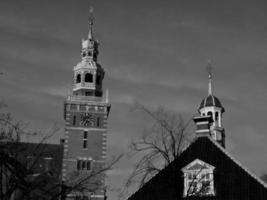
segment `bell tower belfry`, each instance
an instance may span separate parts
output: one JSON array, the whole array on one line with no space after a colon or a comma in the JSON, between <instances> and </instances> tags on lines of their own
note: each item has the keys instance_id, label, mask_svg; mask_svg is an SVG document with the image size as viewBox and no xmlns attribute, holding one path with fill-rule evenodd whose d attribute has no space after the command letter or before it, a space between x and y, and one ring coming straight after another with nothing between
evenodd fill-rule
<instances>
[{"instance_id":1,"label":"bell tower belfry","mask_svg":"<svg viewBox=\"0 0 267 200\"><path fill-rule=\"evenodd\" d=\"M102 88L102 82L105 74L103 69L100 64L98 64L97 60L99 52L98 51L99 42L93 38L93 21L94 19L92 13L90 13L89 24L89 31L87 39L82 39L81 62L79 62L73 69L74 73L73 94L75 95L88 96L92 96L101 97L103 93Z\"/></svg>"},{"instance_id":2,"label":"bell tower belfry","mask_svg":"<svg viewBox=\"0 0 267 200\"><path fill-rule=\"evenodd\" d=\"M94 20L92 10L90 10L89 27L89 32L87 38L82 40L81 60L73 69L73 85L71 94L67 98L64 103L65 136L64 137L64 151L62 169L62 179L66 186L75 185L79 180L83 180L82 191L80 187L77 190L67 194L67 199L105 199L105 179L103 174L99 174L98 176L93 178L89 178L92 173L96 173L101 170L105 163L107 146L107 120L111 106L108 101L108 92L105 97L103 94L102 83L105 73L103 68L98 62L98 49L99 43L93 36L93 22Z\"/></svg>"},{"instance_id":3,"label":"bell tower belfry","mask_svg":"<svg viewBox=\"0 0 267 200\"><path fill-rule=\"evenodd\" d=\"M212 86L212 67L210 62L209 62L207 67L208 75L208 96L202 100L202 101L198 110L201 116L211 116L212 122L211 120L210 127L210 131L211 137L219 143L224 147L225 147L225 131L222 125L222 115L225 111L225 110L220 101L217 97L213 95Z\"/></svg>"}]
</instances>

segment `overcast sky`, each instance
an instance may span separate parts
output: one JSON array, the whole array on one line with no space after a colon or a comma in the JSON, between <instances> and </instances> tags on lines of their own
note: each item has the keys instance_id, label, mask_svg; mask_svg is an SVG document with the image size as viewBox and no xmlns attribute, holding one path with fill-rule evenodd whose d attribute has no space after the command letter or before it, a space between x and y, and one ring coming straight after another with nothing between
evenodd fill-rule
<instances>
[{"instance_id":1,"label":"overcast sky","mask_svg":"<svg viewBox=\"0 0 267 200\"><path fill-rule=\"evenodd\" d=\"M166 0L98 0L92 2L95 13L94 35L100 42L100 51L99 60L106 72L104 87L109 89L112 108L109 120L109 128L108 145L111 155L126 151L131 140L141 134L144 124L144 118L140 117L140 113L130 112L131 106L136 100L150 107L162 105L167 109L182 113L186 116L191 116L197 113L197 109L201 101L207 94L207 73L204 68L210 58L214 68L214 93L221 101L226 110L223 121L226 132L227 150L249 169L259 175L267 170L267 133L266 129L267 111L267 5L266 1L226 0ZM56 123L58 127L63 127L63 102L72 83L72 68L80 61L81 39L86 37L88 32L89 0L24 0L0 1L0 70L6 74L0 77L1 89L1 98L8 104L9 109L16 119L29 123L28 128L45 132ZM120 188L130 169L132 163L125 158L111 174L110 179L113 188ZM56 143L63 134L61 130L51 141ZM116 192L112 192L111 200L116 199Z\"/></svg>"}]
</instances>

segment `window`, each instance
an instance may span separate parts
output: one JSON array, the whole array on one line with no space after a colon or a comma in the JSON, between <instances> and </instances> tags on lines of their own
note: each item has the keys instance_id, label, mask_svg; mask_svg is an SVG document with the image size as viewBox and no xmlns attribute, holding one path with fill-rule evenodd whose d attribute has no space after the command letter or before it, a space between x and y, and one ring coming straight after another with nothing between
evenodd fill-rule
<instances>
[{"instance_id":1,"label":"window","mask_svg":"<svg viewBox=\"0 0 267 200\"><path fill-rule=\"evenodd\" d=\"M26 158L26 165L27 169L28 169L32 168L34 163L34 159L35 157L31 155L28 155Z\"/></svg>"},{"instance_id":2,"label":"window","mask_svg":"<svg viewBox=\"0 0 267 200\"><path fill-rule=\"evenodd\" d=\"M86 165L87 163L87 170L91 170L91 161L87 161Z\"/></svg>"},{"instance_id":3,"label":"window","mask_svg":"<svg viewBox=\"0 0 267 200\"><path fill-rule=\"evenodd\" d=\"M219 114L217 111L215 114L215 119L217 122Z\"/></svg>"},{"instance_id":4,"label":"window","mask_svg":"<svg viewBox=\"0 0 267 200\"><path fill-rule=\"evenodd\" d=\"M184 196L202 196L215 195L214 187L213 172L215 168L212 166L198 159L197 159L192 162L183 168L182 170L184 174Z\"/></svg>"},{"instance_id":5,"label":"window","mask_svg":"<svg viewBox=\"0 0 267 200\"><path fill-rule=\"evenodd\" d=\"M85 76L85 82L91 82L89 83L93 82L93 75L90 73L86 73Z\"/></svg>"},{"instance_id":6,"label":"window","mask_svg":"<svg viewBox=\"0 0 267 200\"><path fill-rule=\"evenodd\" d=\"M87 149L87 140L83 140L83 148L86 149Z\"/></svg>"},{"instance_id":7,"label":"window","mask_svg":"<svg viewBox=\"0 0 267 200\"><path fill-rule=\"evenodd\" d=\"M86 131L84 131L83 136L83 149L87 149L88 147L87 146L88 136L88 132Z\"/></svg>"},{"instance_id":8,"label":"window","mask_svg":"<svg viewBox=\"0 0 267 200\"><path fill-rule=\"evenodd\" d=\"M92 169L92 161L93 160L84 158L82 159L77 159L77 170L79 171L83 171L81 170L86 171L91 171Z\"/></svg>"},{"instance_id":9,"label":"window","mask_svg":"<svg viewBox=\"0 0 267 200\"><path fill-rule=\"evenodd\" d=\"M86 161L83 160L82 163L82 170L85 170L86 168Z\"/></svg>"},{"instance_id":10,"label":"window","mask_svg":"<svg viewBox=\"0 0 267 200\"><path fill-rule=\"evenodd\" d=\"M76 77L76 83L80 83L81 81L81 74L78 74Z\"/></svg>"},{"instance_id":11,"label":"window","mask_svg":"<svg viewBox=\"0 0 267 200\"><path fill-rule=\"evenodd\" d=\"M83 162L81 160L77 160L77 170L81 170L82 168L81 163Z\"/></svg>"},{"instance_id":12,"label":"window","mask_svg":"<svg viewBox=\"0 0 267 200\"><path fill-rule=\"evenodd\" d=\"M84 131L84 139L87 139L87 136L88 132L86 131Z\"/></svg>"},{"instance_id":13,"label":"window","mask_svg":"<svg viewBox=\"0 0 267 200\"><path fill-rule=\"evenodd\" d=\"M76 116L74 114L73 119L73 125L76 125Z\"/></svg>"},{"instance_id":14,"label":"window","mask_svg":"<svg viewBox=\"0 0 267 200\"><path fill-rule=\"evenodd\" d=\"M43 158L44 164L44 170L46 171L50 171L52 169L51 164L53 158L51 157L45 157Z\"/></svg>"},{"instance_id":15,"label":"window","mask_svg":"<svg viewBox=\"0 0 267 200\"><path fill-rule=\"evenodd\" d=\"M207 114L207 115L212 117L212 112L210 110Z\"/></svg>"},{"instance_id":16,"label":"window","mask_svg":"<svg viewBox=\"0 0 267 200\"><path fill-rule=\"evenodd\" d=\"M97 127L100 127L100 117L97 117Z\"/></svg>"}]
</instances>

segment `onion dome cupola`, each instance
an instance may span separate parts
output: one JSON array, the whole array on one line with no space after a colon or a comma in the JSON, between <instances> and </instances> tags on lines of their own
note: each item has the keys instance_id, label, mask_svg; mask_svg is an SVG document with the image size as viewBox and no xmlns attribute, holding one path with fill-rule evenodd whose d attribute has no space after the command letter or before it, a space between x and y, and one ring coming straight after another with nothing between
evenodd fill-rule
<instances>
[{"instance_id":1,"label":"onion dome cupola","mask_svg":"<svg viewBox=\"0 0 267 200\"><path fill-rule=\"evenodd\" d=\"M90 10L89 25L89 31L87 39L82 39L81 61L75 66L73 70L74 72L73 95L88 96L93 96L102 97L103 92L102 91L102 82L104 78L104 74L105 74L104 70L98 62L97 59L99 53L98 50L99 43L98 41L94 39L93 32L93 24L94 20L92 7Z\"/></svg>"},{"instance_id":2,"label":"onion dome cupola","mask_svg":"<svg viewBox=\"0 0 267 200\"><path fill-rule=\"evenodd\" d=\"M225 136L224 129L222 125L222 115L225 111L225 110L220 101L217 97L213 95L212 86L212 67L210 63L209 62L207 67L208 73L208 81L209 79L208 86L208 96L202 100L198 110L201 116L211 116L212 120L212 121L210 125L210 131L211 137L221 144L224 148L225 144Z\"/></svg>"}]
</instances>

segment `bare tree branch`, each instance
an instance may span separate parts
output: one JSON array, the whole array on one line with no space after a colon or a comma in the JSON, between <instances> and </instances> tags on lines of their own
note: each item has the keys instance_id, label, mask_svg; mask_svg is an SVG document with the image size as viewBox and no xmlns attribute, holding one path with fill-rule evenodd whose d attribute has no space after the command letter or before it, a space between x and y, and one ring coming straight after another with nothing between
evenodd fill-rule
<instances>
[{"instance_id":1,"label":"bare tree branch","mask_svg":"<svg viewBox=\"0 0 267 200\"><path fill-rule=\"evenodd\" d=\"M163 107L159 107L155 110L151 110L139 103L136 103L134 110L138 110L142 112L152 120L152 124L149 129L145 129L141 138L135 141L132 141L130 145L131 157L140 157L140 158L135 165L132 172L126 182L125 186L125 190L121 193L125 193L128 188L136 184L141 187L162 169L168 165L176 158L179 156L182 150L188 141L186 130L192 120L192 117L185 123L181 115L170 111L166 111Z\"/></svg>"}]
</instances>

